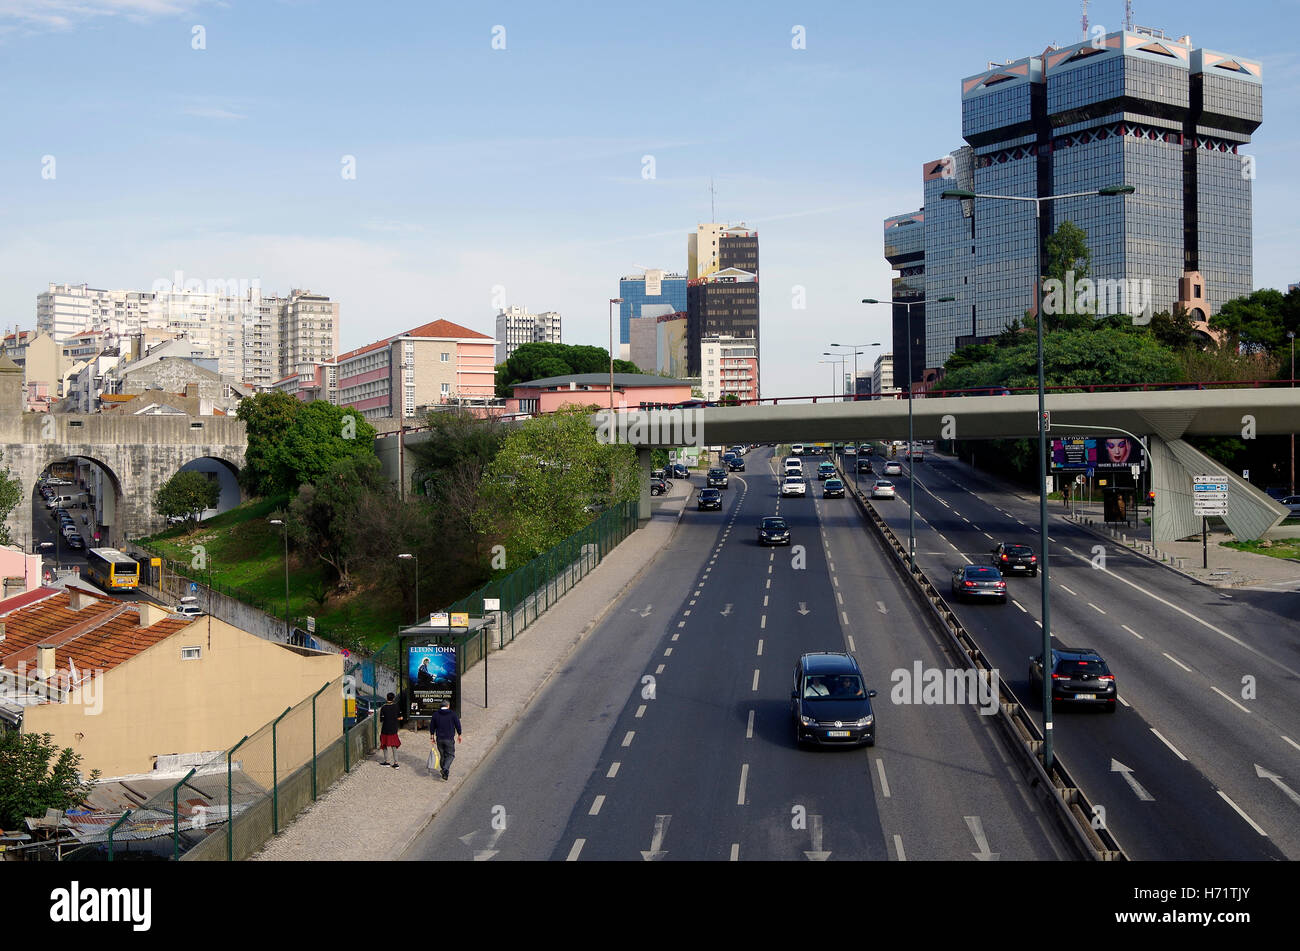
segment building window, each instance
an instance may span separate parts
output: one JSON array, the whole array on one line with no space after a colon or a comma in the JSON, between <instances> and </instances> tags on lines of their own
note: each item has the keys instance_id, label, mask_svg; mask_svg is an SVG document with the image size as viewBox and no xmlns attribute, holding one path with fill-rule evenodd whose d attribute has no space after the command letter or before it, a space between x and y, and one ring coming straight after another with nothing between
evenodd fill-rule
<instances>
[{"instance_id":1,"label":"building window","mask_svg":"<svg viewBox=\"0 0 1300 951\"><path fill-rule=\"evenodd\" d=\"M440 355L440 361L445 363L449 362L450 356L449 352L442 352Z\"/></svg>"},{"instance_id":2,"label":"building window","mask_svg":"<svg viewBox=\"0 0 1300 951\"><path fill-rule=\"evenodd\" d=\"M193 647L183 647L181 650L181 659L186 660L201 659L201 647L195 646Z\"/></svg>"},{"instance_id":3,"label":"building window","mask_svg":"<svg viewBox=\"0 0 1300 951\"><path fill-rule=\"evenodd\" d=\"M449 396L450 392L450 384L445 382L440 384L441 395L445 396Z\"/></svg>"}]
</instances>

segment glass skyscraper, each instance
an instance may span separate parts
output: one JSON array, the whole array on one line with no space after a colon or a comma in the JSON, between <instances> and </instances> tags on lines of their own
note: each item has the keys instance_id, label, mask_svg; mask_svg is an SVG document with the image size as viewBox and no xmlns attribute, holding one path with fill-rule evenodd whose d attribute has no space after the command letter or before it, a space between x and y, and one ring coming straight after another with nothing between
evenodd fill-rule
<instances>
[{"instance_id":1,"label":"glass skyscraper","mask_svg":"<svg viewBox=\"0 0 1300 951\"><path fill-rule=\"evenodd\" d=\"M635 317L642 317L642 305L668 306L668 310L654 310L654 314L683 312L687 311L687 278L679 274L667 274L662 271L649 270L645 274L627 276L620 279L618 296L624 301L619 305L619 343L630 344L630 320Z\"/></svg>"},{"instance_id":2,"label":"glass skyscraper","mask_svg":"<svg viewBox=\"0 0 1300 951\"><path fill-rule=\"evenodd\" d=\"M967 147L924 167L923 250L920 262L891 257L889 233L899 218L886 219L886 256L900 272L899 292L926 298L954 296L956 303L928 306L925 321L925 368L939 368L953 351L957 337L990 337L1034 309L1039 256L1047 238L1066 219L1087 232L1093 281L1138 282L1149 288L1154 311L1184 306L1203 333L1210 334L1206 322L1225 303L1252 290L1251 199L1253 163L1238 152L1262 121L1262 72L1259 62L1193 47L1188 37L1172 39L1155 30L1124 31L990 68L962 81L962 125ZM938 196L948 188L1024 198L1069 193L1118 184L1134 185L1134 195L1069 199L1044 204L1037 236L1033 204L995 200L943 201ZM1100 301L1099 313L1118 312L1116 297ZM895 355L900 341L896 316Z\"/></svg>"}]
</instances>

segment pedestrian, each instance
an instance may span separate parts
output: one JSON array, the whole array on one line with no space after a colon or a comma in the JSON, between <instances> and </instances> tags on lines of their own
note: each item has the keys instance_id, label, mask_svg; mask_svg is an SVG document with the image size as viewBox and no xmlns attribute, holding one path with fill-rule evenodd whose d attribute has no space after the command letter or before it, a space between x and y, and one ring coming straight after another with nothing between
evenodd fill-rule
<instances>
[{"instance_id":1,"label":"pedestrian","mask_svg":"<svg viewBox=\"0 0 1300 951\"><path fill-rule=\"evenodd\" d=\"M386 701L380 708L379 715L381 726L380 744L383 756L383 765L393 768L400 768L397 758L397 751L401 744L398 734L399 723L403 719L400 714L400 709L395 701L395 694L390 692L387 696ZM389 761L389 750L392 750L392 762Z\"/></svg>"},{"instance_id":2,"label":"pedestrian","mask_svg":"<svg viewBox=\"0 0 1300 951\"><path fill-rule=\"evenodd\" d=\"M455 755L456 743L463 739L461 723L456 715L450 708L450 700L444 699L439 710L432 714L430 724L431 746L436 746L440 759L441 773L443 780L448 780L450 767Z\"/></svg>"}]
</instances>

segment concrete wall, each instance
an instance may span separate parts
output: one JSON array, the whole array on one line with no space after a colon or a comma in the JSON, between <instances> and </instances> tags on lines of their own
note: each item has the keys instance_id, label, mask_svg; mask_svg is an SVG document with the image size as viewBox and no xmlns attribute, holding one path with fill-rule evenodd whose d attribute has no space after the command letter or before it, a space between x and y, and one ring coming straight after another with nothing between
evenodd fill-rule
<instances>
[{"instance_id":1,"label":"concrete wall","mask_svg":"<svg viewBox=\"0 0 1300 951\"><path fill-rule=\"evenodd\" d=\"M119 545L126 535L145 535L161 528L165 522L152 511L152 499L157 489L188 462L206 457L219 460L233 472L243 466L247 441L245 423L232 417L200 417L178 416L134 417L107 415L27 414L10 415L0 413L0 447L4 460L19 480L25 498L34 488L40 474L49 463L72 457L84 457L104 468L117 495L112 533L100 544ZM14 538L32 533L32 526L21 521L30 511L23 505L9 514L7 524Z\"/></svg>"}]
</instances>

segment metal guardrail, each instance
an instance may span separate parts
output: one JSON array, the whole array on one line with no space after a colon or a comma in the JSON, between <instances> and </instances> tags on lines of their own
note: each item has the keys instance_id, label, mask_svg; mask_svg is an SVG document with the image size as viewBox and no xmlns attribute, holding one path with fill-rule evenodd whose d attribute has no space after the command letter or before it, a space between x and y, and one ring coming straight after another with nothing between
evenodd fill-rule
<instances>
[{"instance_id":1,"label":"metal guardrail","mask_svg":"<svg viewBox=\"0 0 1300 951\"><path fill-rule=\"evenodd\" d=\"M1013 750L1028 768L1034 786L1045 792L1053 805L1055 817L1081 856L1098 861L1128 861L1128 857L1110 829L1094 827L1092 818L1096 813L1090 800L1073 779L1057 752L1051 772L1044 770L1040 757L1043 740L1042 732L1026 708L999 677L999 704L998 721ZM982 673L991 671L992 667L972 635L964 627L945 599L918 567L911 576L914 592L922 596L952 644L970 667ZM907 545L895 535L885 521L841 472L848 494L854 498L867 523L898 560L900 571L907 573Z\"/></svg>"}]
</instances>

